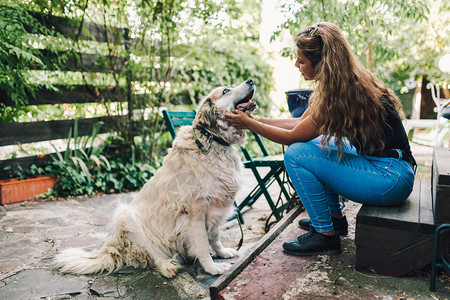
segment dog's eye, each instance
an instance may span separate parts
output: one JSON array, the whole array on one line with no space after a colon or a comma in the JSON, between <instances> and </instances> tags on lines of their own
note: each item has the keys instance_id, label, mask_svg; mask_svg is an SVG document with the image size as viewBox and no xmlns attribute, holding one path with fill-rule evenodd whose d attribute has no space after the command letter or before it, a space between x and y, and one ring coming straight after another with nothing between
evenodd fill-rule
<instances>
[{"instance_id":1,"label":"dog's eye","mask_svg":"<svg viewBox=\"0 0 450 300\"><path fill-rule=\"evenodd\" d=\"M223 90L223 95L224 95L230 91L230 89L226 88Z\"/></svg>"}]
</instances>

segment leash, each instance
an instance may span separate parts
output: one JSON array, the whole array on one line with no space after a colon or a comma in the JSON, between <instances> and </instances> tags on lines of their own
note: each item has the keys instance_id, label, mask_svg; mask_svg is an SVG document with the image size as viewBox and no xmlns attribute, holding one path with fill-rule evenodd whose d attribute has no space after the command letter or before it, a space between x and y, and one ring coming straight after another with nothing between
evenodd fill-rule
<instances>
[{"instance_id":1,"label":"leash","mask_svg":"<svg viewBox=\"0 0 450 300\"><path fill-rule=\"evenodd\" d=\"M202 127L198 125L197 124L195 128L193 126L192 130L194 139L197 145L204 155L208 154L210 150L211 142L214 141L224 146L228 146L230 145L228 142L221 138L215 135L203 127ZM195 129L196 129L200 131L207 139L207 144L206 149L204 146L198 139L195 132Z\"/></svg>"},{"instance_id":2,"label":"leash","mask_svg":"<svg viewBox=\"0 0 450 300\"><path fill-rule=\"evenodd\" d=\"M238 245L236 249L236 251L239 251L242 245L243 245L244 235L241 222L237 212L236 213L236 218L238 222L241 234L241 237L239 241Z\"/></svg>"}]
</instances>

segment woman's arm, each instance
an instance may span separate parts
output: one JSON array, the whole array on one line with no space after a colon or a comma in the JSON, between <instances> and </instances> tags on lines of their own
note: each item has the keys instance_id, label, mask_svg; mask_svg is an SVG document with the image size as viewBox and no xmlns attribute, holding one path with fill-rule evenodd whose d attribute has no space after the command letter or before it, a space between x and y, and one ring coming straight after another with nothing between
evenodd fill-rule
<instances>
[{"instance_id":1,"label":"woman's arm","mask_svg":"<svg viewBox=\"0 0 450 300\"><path fill-rule=\"evenodd\" d=\"M274 119L262 117L259 117L258 120L259 122L270 125L286 129L293 129L301 121L308 116L309 116L309 107L303 114L300 118L294 118L278 119Z\"/></svg>"},{"instance_id":2,"label":"woman's arm","mask_svg":"<svg viewBox=\"0 0 450 300\"><path fill-rule=\"evenodd\" d=\"M312 121L309 114L299 119L295 119L297 123L292 129L283 128L275 125L269 124L269 119L264 118L262 122L256 121L244 113L243 112L234 110L232 113L226 113L226 120L233 126L240 129L248 129L274 142L286 145L290 145L297 142L306 142L318 136L318 130L316 126ZM279 125L283 123L280 121L274 120L273 122Z\"/></svg>"}]
</instances>

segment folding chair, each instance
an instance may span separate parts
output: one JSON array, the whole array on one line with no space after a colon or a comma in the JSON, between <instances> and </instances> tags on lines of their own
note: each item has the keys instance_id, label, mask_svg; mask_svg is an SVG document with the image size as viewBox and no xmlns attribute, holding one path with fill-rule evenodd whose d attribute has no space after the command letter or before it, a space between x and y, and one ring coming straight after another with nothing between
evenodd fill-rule
<instances>
[{"instance_id":1,"label":"folding chair","mask_svg":"<svg viewBox=\"0 0 450 300\"><path fill-rule=\"evenodd\" d=\"M180 111L171 111L163 110L162 112L167 127L172 137L172 139L174 139L176 135L176 128L180 126L187 125L192 125L192 123L196 115L196 111L195 110L186 112Z\"/></svg>"},{"instance_id":2,"label":"folding chair","mask_svg":"<svg viewBox=\"0 0 450 300\"><path fill-rule=\"evenodd\" d=\"M285 170L284 162L284 158L282 155L270 156L267 151L259 135L253 132L252 133L262 153L262 156L257 158L252 158L248 151L245 147L240 147L247 161L244 162L244 167L251 169L253 174L257 180L257 184L244 200L237 206L241 211L245 206L250 206L257 201L260 196L264 195L277 221L281 219L283 211L289 203L293 196L285 187L285 182L280 177ZM283 205L279 205L273 201L268 189L271 185L276 180L280 188L280 192L284 195L286 201ZM260 168L265 168L268 172L264 175L260 174Z\"/></svg>"},{"instance_id":3,"label":"folding chair","mask_svg":"<svg viewBox=\"0 0 450 300\"><path fill-rule=\"evenodd\" d=\"M176 134L176 128L180 126L187 125L191 125L194 119L196 114L195 110L187 112L175 111L171 111L163 110L162 112L167 127L173 139L175 138ZM241 212L236 203L234 202L236 209L236 213L240 221L243 225L244 221Z\"/></svg>"}]
</instances>

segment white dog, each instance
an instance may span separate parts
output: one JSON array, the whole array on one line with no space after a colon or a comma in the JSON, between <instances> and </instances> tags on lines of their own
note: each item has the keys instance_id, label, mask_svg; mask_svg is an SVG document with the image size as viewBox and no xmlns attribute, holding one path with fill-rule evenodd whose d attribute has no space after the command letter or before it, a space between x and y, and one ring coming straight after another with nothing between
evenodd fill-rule
<instances>
[{"instance_id":1,"label":"white dog","mask_svg":"<svg viewBox=\"0 0 450 300\"><path fill-rule=\"evenodd\" d=\"M235 88L220 87L211 92L199 105L193 125L181 127L168 154L164 159L163 165L146 184L130 204L119 204L112 218L113 234L107 240L101 250L92 253L73 248L64 250L55 257L55 266L63 272L86 274L106 271L110 273L126 265L137 267L153 266L165 276L170 278L176 275L182 258L198 260L205 271L213 275L225 272L230 266L225 263L214 263L210 253L210 248L218 255L224 258L230 258L237 254L234 249L224 248L219 238L219 227L233 211L233 202L240 185L241 163L239 154L233 145L243 144L246 138L245 130L239 130L229 125L224 115L231 107L250 113L256 108L256 103L251 100L255 88L253 82L251 78Z\"/></svg>"}]
</instances>

